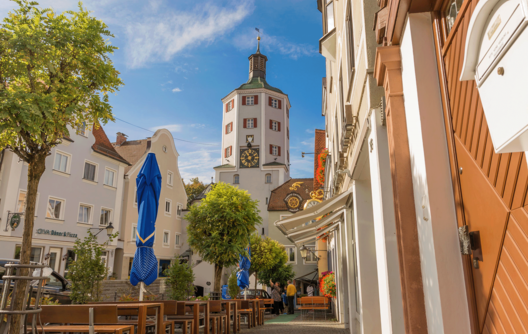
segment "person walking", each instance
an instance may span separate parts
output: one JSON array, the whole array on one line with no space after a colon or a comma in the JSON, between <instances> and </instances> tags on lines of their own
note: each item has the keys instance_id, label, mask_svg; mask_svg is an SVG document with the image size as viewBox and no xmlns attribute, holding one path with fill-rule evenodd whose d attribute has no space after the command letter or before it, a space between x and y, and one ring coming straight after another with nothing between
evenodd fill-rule
<instances>
[{"instance_id":1,"label":"person walking","mask_svg":"<svg viewBox=\"0 0 528 334\"><path fill-rule=\"evenodd\" d=\"M288 314L294 314L294 301L297 290L290 280L288 280L288 284L286 293L288 301Z\"/></svg>"},{"instance_id":2,"label":"person walking","mask_svg":"<svg viewBox=\"0 0 528 334\"><path fill-rule=\"evenodd\" d=\"M281 315L280 310L281 296L279 284L277 283L274 284L270 278L270 287L272 287L272 291L271 295L274 301L273 310L273 314L277 315Z\"/></svg>"}]
</instances>

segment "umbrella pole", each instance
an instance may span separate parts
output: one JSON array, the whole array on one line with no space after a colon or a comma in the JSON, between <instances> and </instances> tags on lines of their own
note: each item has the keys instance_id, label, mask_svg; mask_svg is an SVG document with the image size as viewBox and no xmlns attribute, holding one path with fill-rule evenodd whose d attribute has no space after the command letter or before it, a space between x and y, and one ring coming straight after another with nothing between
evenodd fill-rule
<instances>
[{"instance_id":1,"label":"umbrella pole","mask_svg":"<svg viewBox=\"0 0 528 334\"><path fill-rule=\"evenodd\" d=\"M247 288L246 286L244 296L244 300L248 299L247 298Z\"/></svg>"},{"instance_id":2,"label":"umbrella pole","mask_svg":"<svg viewBox=\"0 0 528 334\"><path fill-rule=\"evenodd\" d=\"M140 282L140 285L139 290L140 288L139 295L139 301L143 301L143 293L145 289L144 286L144 282Z\"/></svg>"}]
</instances>

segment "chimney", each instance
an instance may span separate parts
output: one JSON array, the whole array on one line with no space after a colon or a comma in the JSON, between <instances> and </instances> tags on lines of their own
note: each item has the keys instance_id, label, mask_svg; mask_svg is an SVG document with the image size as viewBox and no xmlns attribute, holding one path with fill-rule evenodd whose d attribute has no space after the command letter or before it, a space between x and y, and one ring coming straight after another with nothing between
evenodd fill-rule
<instances>
[{"instance_id":1,"label":"chimney","mask_svg":"<svg viewBox=\"0 0 528 334\"><path fill-rule=\"evenodd\" d=\"M121 132L117 132L116 144L117 146L121 146L127 139L127 135Z\"/></svg>"}]
</instances>

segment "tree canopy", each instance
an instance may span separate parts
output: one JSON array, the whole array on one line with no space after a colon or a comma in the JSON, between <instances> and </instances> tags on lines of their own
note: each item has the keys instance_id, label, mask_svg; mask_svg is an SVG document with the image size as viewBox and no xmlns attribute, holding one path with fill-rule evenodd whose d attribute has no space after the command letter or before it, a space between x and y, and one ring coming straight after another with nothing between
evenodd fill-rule
<instances>
[{"instance_id":1,"label":"tree canopy","mask_svg":"<svg viewBox=\"0 0 528 334\"><path fill-rule=\"evenodd\" d=\"M287 262L287 255L284 246L279 243L279 242L268 237L262 237L257 233L253 233L250 238L251 242L251 262L250 275L254 273L258 279L261 272L270 270ZM256 288L257 280L255 280L255 290Z\"/></svg>"},{"instance_id":2,"label":"tree canopy","mask_svg":"<svg viewBox=\"0 0 528 334\"><path fill-rule=\"evenodd\" d=\"M248 245L251 233L256 232L256 227L262 220L259 214L258 201L251 199L250 195L245 191L228 184L220 182L210 191L199 206L191 206L185 218L190 223L187 228L189 245L200 255L203 260L215 265L215 277L214 292L220 292L221 276L223 267L235 265L239 261L239 254L247 254L245 249Z\"/></svg>"},{"instance_id":3,"label":"tree canopy","mask_svg":"<svg viewBox=\"0 0 528 334\"><path fill-rule=\"evenodd\" d=\"M190 263L181 263L179 256L176 256L170 266L164 272L167 278L166 283L169 289L169 298L172 300L186 300L194 294L194 285L193 285L195 277L193 270Z\"/></svg>"},{"instance_id":4,"label":"tree canopy","mask_svg":"<svg viewBox=\"0 0 528 334\"><path fill-rule=\"evenodd\" d=\"M188 197L188 204L191 204L193 200L197 197L205 190L207 186L202 182L200 181L198 177L194 177L196 178L191 178L189 183L184 183L186 193Z\"/></svg>"}]
</instances>

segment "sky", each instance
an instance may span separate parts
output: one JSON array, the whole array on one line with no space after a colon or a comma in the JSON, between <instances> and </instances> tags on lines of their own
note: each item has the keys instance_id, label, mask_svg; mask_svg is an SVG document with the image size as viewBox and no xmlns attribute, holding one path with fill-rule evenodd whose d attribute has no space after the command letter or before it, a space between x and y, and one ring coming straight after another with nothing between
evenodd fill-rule
<instances>
[{"instance_id":1,"label":"sky","mask_svg":"<svg viewBox=\"0 0 528 334\"><path fill-rule=\"evenodd\" d=\"M321 115L321 81L325 75L324 58L318 53L318 41L322 34L322 19L315 0L84 0L83 6L108 25L109 29L115 36L108 41L119 48L111 58L125 84L110 100L116 120L105 125L104 129L111 141L115 141L117 131L125 133L129 140L142 139L151 136L156 129L166 128L173 134L179 155L179 170L185 181L198 176L202 182L208 183L214 174L213 167L220 164L223 108L221 99L248 80L248 58L256 49L257 27L261 33L261 52L267 56L267 82L288 94L292 107L290 111L290 126L291 178L313 177L313 154L301 159L301 152L311 153L314 149L314 128L324 129L324 119ZM78 9L78 0L36 0L42 8L52 8L57 12ZM11 1L0 0L0 18L5 17L17 4Z\"/></svg>"}]
</instances>

